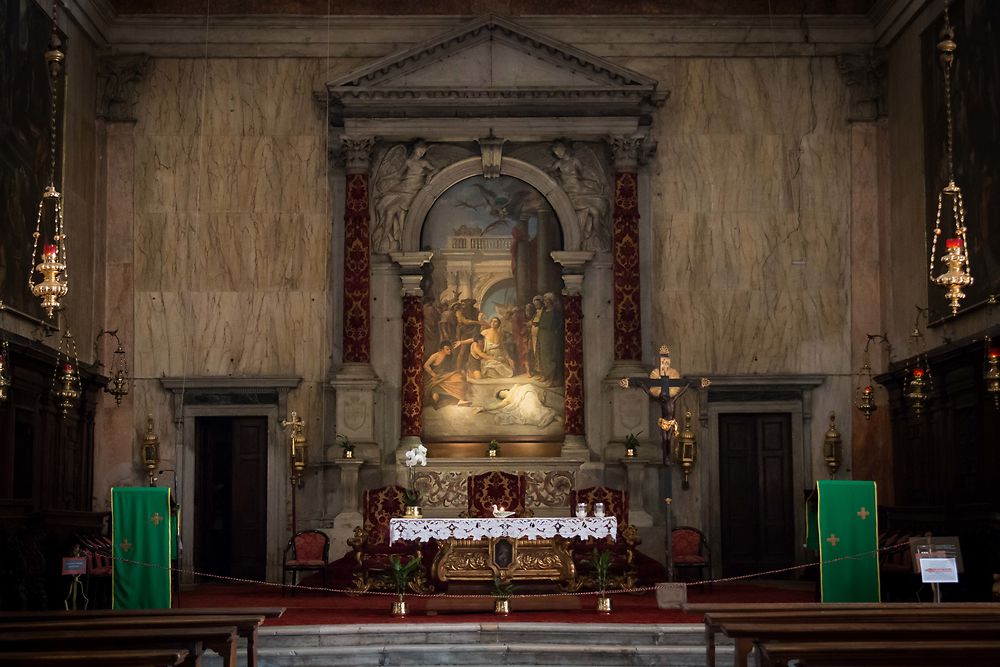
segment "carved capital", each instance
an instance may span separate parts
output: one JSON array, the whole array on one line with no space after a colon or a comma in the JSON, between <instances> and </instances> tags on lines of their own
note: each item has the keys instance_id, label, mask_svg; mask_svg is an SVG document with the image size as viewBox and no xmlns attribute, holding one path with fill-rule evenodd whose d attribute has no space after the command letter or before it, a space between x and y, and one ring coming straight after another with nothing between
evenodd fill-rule
<instances>
[{"instance_id":1,"label":"carved capital","mask_svg":"<svg viewBox=\"0 0 1000 667\"><path fill-rule=\"evenodd\" d=\"M883 50L874 50L866 53L856 54L844 54L837 56L836 60L838 68L848 88L850 99L850 107L848 117L849 122L869 122L887 116L886 105L887 60Z\"/></svg>"},{"instance_id":2,"label":"carved capital","mask_svg":"<svg viewBox=\"0 0 1000 667\"><path fill-rule=\"evenodd\" d=\"M490 136L478 139L481 151L484 178L491 179L499 177L501 170L502 148L506 139L494 137L491 132Z\"/></svg>"},{"instance_id":3,"label":"carved capital","mask_svg":"<svg viewBox=\"0 0 1000 667\"><path fill-rule=\"evenodd\" d=\"M97 77L97 116L111 122L135 122L136 118L135 110L137 105L140 87L149 70L151 58L147 53L127 56L107 56L99 59Z\"/></svg>"},{"instance_id":4,"label":"carved capital","mask_svg":"<svg viewBox=\"0 0 1000 667\"><path fill-rule=\"evenodd\" d=\"M615 172L626 171L635 171L639 165L643 150L643 136L639 135L633 135L631 136L613 136L608 138L608 142L614 158Z\"/></svg>"},{"instance_id":5,"label":"carved capital","mask_svg":"<svg viewBox=\"0 0 1000 667\"><path fill-rule=\"evenodd\" d=\"M374 145L374 137L366 137L344 136L341 143L341 158L348 174L359 173L368 174Z\"/></svg>"}]
</instances>

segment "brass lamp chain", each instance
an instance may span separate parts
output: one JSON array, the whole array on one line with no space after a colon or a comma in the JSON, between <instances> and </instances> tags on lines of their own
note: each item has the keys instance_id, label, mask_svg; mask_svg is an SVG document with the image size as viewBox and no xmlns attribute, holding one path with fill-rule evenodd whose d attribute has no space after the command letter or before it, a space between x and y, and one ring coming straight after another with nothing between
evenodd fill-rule
<instances>
[{"instance_id":1,"label":"brass lamp chain","mask_svg":"<svg viewBox=\"0 0 1000 667\"><path fill-rule=\"evenodd\" d=\"M954 30L950 22L949 1L945 3L944 24L937 47L943 72L946 121L946 155L948 175L948 183L938 193L929 267L929 277L932 283L948 286L949 282L944 276L935 276L938 240L942 233L941 224L945 195L951 199L951 206L955 229L954 236L962 242L958 253L962 260L957 267L964 273L967 284L971 284L971 268L966 233L964 204L961 189L956 183L954 169L954 125L952 103L952 87L951 70L957 45L954 39ZM957 310L957 299L952 299L952 309L953 315Z\"/></svg>"}]
</instances>

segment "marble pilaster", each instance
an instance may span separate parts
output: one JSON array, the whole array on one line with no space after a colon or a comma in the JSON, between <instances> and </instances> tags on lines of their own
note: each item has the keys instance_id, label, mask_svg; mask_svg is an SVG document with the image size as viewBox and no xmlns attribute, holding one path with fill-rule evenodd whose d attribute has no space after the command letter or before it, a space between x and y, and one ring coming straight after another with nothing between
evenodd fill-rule
<instances>
[{"instance_id":1,"label":"marble pilaster","mask_svg":"<svg viewBox=\"0 0 1000 667\"><path fill-rule=\"evenodd\" d=\"M592 251L557 251L552 253L553 259L563 267L564 369L564 442L561 456L579 457L587 453L585 423L584 358L582 294L585 264L595 256Z\"/></svg>"}]
</instances>

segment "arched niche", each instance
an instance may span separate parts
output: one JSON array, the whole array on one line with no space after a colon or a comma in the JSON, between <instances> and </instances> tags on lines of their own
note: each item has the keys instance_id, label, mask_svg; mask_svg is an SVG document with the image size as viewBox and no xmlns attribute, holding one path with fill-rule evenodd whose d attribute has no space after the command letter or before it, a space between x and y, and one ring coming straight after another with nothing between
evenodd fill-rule
<instances>
[{"instance_id":1,"label":"arched niche","mask_svg":"<svg viewBox=\"0 0 1000 667\"><path fill-rule=\"evenodd\" d=\"M437 173L414 198L406 217L400 243L400 251L419 251L422 227L428 212L438 198L451 187L465 179L483 174L482 158L471 157L451 164ZM562 232L564 250L580 250L581 235L575 210L570 200L559 184L542 170L527 162L513 158L504 157L501 162L500 174L519 179L536 188L551 205L557 216Z\"/></svg>"}]
</instances>

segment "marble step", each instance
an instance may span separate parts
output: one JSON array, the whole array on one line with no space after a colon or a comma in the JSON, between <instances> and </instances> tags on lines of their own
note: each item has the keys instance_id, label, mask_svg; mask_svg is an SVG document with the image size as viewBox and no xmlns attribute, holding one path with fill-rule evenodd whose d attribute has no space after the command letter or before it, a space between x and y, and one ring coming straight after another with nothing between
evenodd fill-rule
<instances>
[{"instance_id":1,"label":"marble step","mask_svg":"<svg viewBox=\"0 0 1000 667\"><path fill-rule=\"evenodd\" d=\"M368 665L501 665L513 667L520 665L669 665L677 667L703 667L705 663L704 630L701 624L521 623L433 623L407 624L401 620L398 624L296 626L263 627L260 632L258 653L261 667ZM716 665L729 667L734 663L732 643L720 637ZM210 653L203 664L213 667L222 662Z\"/></svg>"},{"instance_id":2,"label":"marble step","mask_svg":"<svg viewBox=\"0 0 1000 667\"><path fill-rule=\"evenodd\" d=\"M512 643L573 644L597 645L601 644L659 646L704 646L704 626L700 624L526 623L431 623L407 624L403 621L399 623L370 625L336 625L263 627L260 632L260 646L272 648L300 648L330 646L446 644L508 644Z\"/></svg>"}]
</instances>

